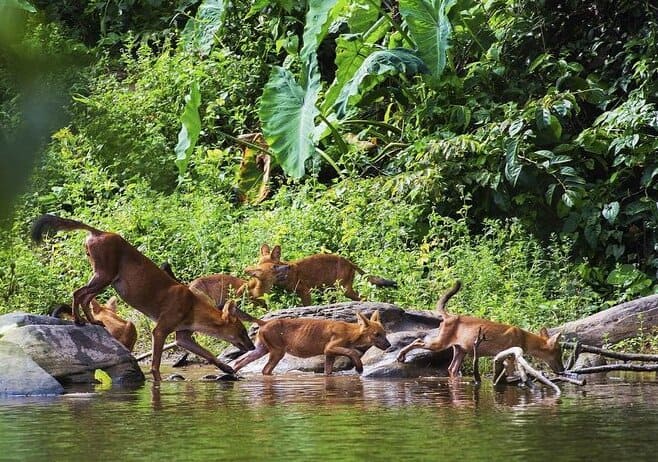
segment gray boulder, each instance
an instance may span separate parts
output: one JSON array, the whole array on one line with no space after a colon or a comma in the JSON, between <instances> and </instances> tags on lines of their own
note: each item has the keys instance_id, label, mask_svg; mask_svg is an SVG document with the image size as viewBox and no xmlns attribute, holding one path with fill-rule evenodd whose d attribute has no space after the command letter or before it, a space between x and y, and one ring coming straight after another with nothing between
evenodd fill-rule
<instances>
[{"instance_id":1,"label":"gray boulder","mask_svg":"<svg viewBox=\"0 0 658 462\"><path fill-rule=\"evenodd\" d=\"M14 344L44 370L62 384L81 383L94 383L94 370L102 369L111 377L114 383L125 384L143 382L144 376L136 361L128 350L111 336L103 327L89 324L78 326L71 322L52 318L48 316L40 316L21 313L14 313L0 317L0 337L3 342Z\"/></svg>"},{"instance_id":2,"label":"gray boulder","mask_svg":"<svg viewBox=\"0 0 658 462\"><path fill-rule=\"evenodd\" d=\"M64 389L60 383L43 369L27 355L23 351L21 348L11 343L0 341L0 362L3 366L0 370L0 395L18 395L23 396L46 395L57 395L63 393Z\"/></svg>"}]
</instances>

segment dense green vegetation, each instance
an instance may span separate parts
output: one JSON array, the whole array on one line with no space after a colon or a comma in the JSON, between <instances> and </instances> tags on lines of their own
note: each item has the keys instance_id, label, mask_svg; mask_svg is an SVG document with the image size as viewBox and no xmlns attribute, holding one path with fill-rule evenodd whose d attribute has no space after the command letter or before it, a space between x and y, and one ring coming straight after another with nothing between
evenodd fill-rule
<instances>
[{"instance_id":1,"label":"dense green vegetation","mask_svg":"<svg viewBox=\"0 0 658 462\"><path fill-rule=\"evenodd\" d=\"M35 53L67 64L45 72L39 86L53 92L65 87L67 122L53 134L32 174L28 192L19 196L11 218L5 220L0 253L0 310L45 311L50 305L67 299L90 275L79 235L59 234L37 249L26 239L31 220L45 212L69 216L121 234L156 262L169 260L183 280L214 272L236 273L255 261L260 243L281 243L285 259L326 250L346 255L370 272L398 280L400 290L377 290L360 280L357 289L370 299L392 301L405 307L428 309L455 277L463 279L465 286L452 308L534 328L583 316L615 302L657 291L658 201L658 10L648 1L627 1L399 0L257 0L241 2L174 0L80 2L11 0L24 26L0 52L0 114L4 143L23 135L26 94L11 59ZM275 291L269 301L273 310L295 302L294 297ZM238 136L263 132L267 144L245 143ZM333 292L315 295L318 301L342 299ZM131 319L143 319L126 308Z\"/></svg>"}]
</instances>

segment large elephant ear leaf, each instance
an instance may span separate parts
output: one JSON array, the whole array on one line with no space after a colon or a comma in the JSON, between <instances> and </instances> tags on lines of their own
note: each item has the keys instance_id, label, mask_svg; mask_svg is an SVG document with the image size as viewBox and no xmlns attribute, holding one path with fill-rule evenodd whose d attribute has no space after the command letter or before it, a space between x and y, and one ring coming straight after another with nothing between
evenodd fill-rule
<instances>
[{"instance_id":1,"label":"large elephant ear leaf","mask_svg":"<svg viewBox=\"0 0 658 462\"><path fill-rule=\"evenodd\" d=\"M295 178L301 178L305 172L305 161L315 153L315 119L319 112L316 105L320 87L319 80L319 73L315 69L309 73L305 88L299 85L292 74L286 69L277 66L273 70L269 80L264 89L261 101L259 115L264 136L273 153L276 160L282 167L287 174Z\"/></svg>"},{"instance_id":2,"label":"large elephant ear leaf","mask_svg":"<svg viewBox=\"0 0 658 462\"><path fill-rule=\"evenodd\" d=\"M203 56L207 56L210 52L214 44L215 35L223 23L226 9L224 0L205 0L200 4L195 17L188 20L182 34L183 42L188 50L194 51Z\"/></svg>"},{"instance_id":3,"label":"large elephant ear leaf","mask_svg":"<svg viewBox=\"0 0 658 462\"><path fill-rule=\"evenodd\" d=\"M404 74L408 76L420 73L427 73L428 69L421 59L408 49L397 48L390 50L380 50L371 54L366 58L350 80L344 86L334 105L334 110L339 118L343 118L346 114L349 106L358 103L362 96L384 79L387 74Z\"/></svg>"},{"instance_id":4,"label":"large elephant ear leaf","mask_svg":"<svg viewBox=\"0 0 658 462\"><path fill-rule=\"evenodd\" d=\"M418 52L433 76L438 77L443 73L447 62L447 54L452 28L447 15L449 11L457 0L400 0L400 12L408 26L410 35L416 43Z\"/></svg>"}]
</instances>

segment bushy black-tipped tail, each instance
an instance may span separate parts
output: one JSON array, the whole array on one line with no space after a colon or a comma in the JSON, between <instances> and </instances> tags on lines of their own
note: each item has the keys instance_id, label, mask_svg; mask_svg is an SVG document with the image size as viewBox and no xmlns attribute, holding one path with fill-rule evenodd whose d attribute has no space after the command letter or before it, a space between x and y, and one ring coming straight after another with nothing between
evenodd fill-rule
<instances>
[{"instance_id":1,"label":"bushy black-tipped tail","mask_svg":"<svg viewBox=\"0 0 658 462\"><path fill-rule=\"evenodd\" d=\"M449 289L446 293L444 293L437 303L436 307L437 311L439 311L442 316L449 316L449 313L445 310L445 306L450 298L456 294L460 290L461 286L461 281L457 280L453 286L453 287Z\"/></svg>"},{"instance_id":2,"label":"bushy black-tipped tail","mask_svg":"<svg viewBox=\"0 0 658 462\"><path fill-rule=\"evenodd\" d=\"M385 287L398 288L398 285L396 281L390 280L375 276L370 276L367 278L370 283L378 287Z\"/></svg>"},{"instance_id":3,"label":"bushy black-tipped tail","mask_svg":"<svg viewBox=\"0 0 658 462\"><path fill-rule=\"evenodd\" d=\"M62 304L55 306L51 311L49 315L56 318L65 319L73 316L73 311L71 306L66 304Z\"/></svg>"},{"instance_id":4,"label":"bushy black-tipped tail","mask_svg":"<svg viewBox=\"0 0 658 462\"><path fill-rule=\"evenodd\" d=\"M40 243L43 241L44 234L50 231L58 232L63 230L66 231L79 229L83 229L95 234L101 233L103 232L83 223L74 220L57 217L56 215L44 214L35 220L31 229L31 237L35 242Z\"/></svg>"}]
</instances>

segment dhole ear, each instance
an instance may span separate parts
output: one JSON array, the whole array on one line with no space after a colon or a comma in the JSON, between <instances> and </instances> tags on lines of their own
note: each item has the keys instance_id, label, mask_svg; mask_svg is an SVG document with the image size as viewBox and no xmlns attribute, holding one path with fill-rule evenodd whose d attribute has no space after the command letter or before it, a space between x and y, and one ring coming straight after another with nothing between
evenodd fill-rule
<instances>
[{"instance_id":1,"label":"dhole ear","mask_svg":"<svg viewBox=\"0 0 658 462\"><path fill-rule=\"evenodd\" d=\"M114 312L118 311L117 310L117 302L118 300L116 296L112 296L108 301L106 305L106 308Z\"/></svg>"},{"instance_id":2,"label":"dhole ear","mask_svg":"<svg viewBox=\"0 0 658 462\"><path fill-rule=\"evenodd\" d=\"M92 298L90 304L93 309L97 309L101 307L101 306L97 300L95 299L97 298Z\"/></svg>"},{"instance_id":3,"label":"dhole ear","mask_svg":"<svg viewBox=\"0 0 658 462\"><path fill-rule=\"evenodd\" d=\"M271 254L270 255L273 260L278 261L281 259L281 247L280 245L276 245L272 250Z\"/></svg>"},{"instance_id":4,"label":"dhole ear","mask_svg":"<svg viewBox=\"0 0 658 462\"><path fill-rule=\"evenodd\" d=\"M549 338L548 330L544 327L542 327L539 333L539 336L543 338Z\"/></svg>"},{"instance_id":5,"label":"dhole ear","mask_svg":"<svg viewBox=\"0 0 658 462\"><path fill-rule=\"evenodd\" d=\"M380 315L379 310L375 310L371 315L370 320L372 322L376 322L380 323Z\"/></svg>"},{"instance_id":6,"label":"dhole ear","mask_svg":"<svg viewBox=\"0 0 658 462\"><path fill-rule=\"evenodd\" d=\"M561 333L560 331L552 336L547 340L547 344L552 348L558 343L562 334Z\"/></svg>"},{"instance_id":7,"label":"dhole ear","mask_svg":"<svg viewBox=\"0 0 658 462\"><path fill-rule=\"evenodd\" d=\"M223 316L226 317L232 316L235 317L236 315L236 302L232 299L227 301L226 302L222 311Z\"/></svg>"},{"instance_id":8,"label":"dhole ear","mask_svg":"<svg viewBox=\"0 0 658 462\"><path fill-rule=\"evenodd\" d=\"M369 326L370 320L359 311L358 310L356 314L357 316L357 321L359 325L365 328Z\"/></svg>"},{"instance_id":9,"label":"dhole ear","mask_svg":"<svg viewBox=\"0 0 658 462\"><path fill-rule=\"evenodd\" d=\"M264 256L268 256L271 252L270 248L268 244L262 244L260 250L261 255Z\"/></svg>"}]
</instances>

